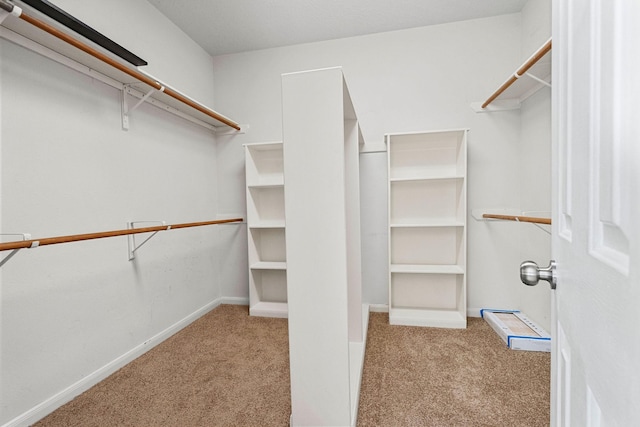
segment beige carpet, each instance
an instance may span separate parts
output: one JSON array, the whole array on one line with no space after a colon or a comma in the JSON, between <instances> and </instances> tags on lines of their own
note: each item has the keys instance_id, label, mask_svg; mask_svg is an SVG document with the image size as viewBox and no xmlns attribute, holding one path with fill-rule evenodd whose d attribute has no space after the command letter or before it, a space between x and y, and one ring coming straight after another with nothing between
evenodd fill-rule
<instances>
[{"instance_id":1,"label":"beige carpet","mask_svg":"<svg viewBox=\"0 0 640 427\"><path fill-rule=\"evenodd\" d=\"M212 311L39 422L36 426L81 426L85 427L136 426L286 426L291 414L287 324L286 319L269 319L248 316L248 308L243 306L222 305Z\"/></svg>"},{"instance_id":2,"label":"beige carpet","mask_svg":"<svg viewBox=\"0 0 640 427\"><path fill-rule=\"evenodd\" d=\"M249 317L247 307L222 305L36 424L40 427L53 426L288 426L291 409L288 365L287 320ZM470 319L468 330L456 330L389 326L387 314L371 313L359 412L358 426L546 426L549 418L549 354L511 351L481 319Z\"/></svg>"},{"instance_id":3,"label":"beige carpet","mask_svg":"<svg viewBox=\"0 0 640 427\"><path fill-rule=\"evenodd\" d=\"M550 353L529 352L510 350L483 319L469 317L467 329L462 330L397 326L388 325L388 314L371 312L358 418L358 427L377 426L545 426L549 426L550 378Z\"/></svg>"}]
</instances>

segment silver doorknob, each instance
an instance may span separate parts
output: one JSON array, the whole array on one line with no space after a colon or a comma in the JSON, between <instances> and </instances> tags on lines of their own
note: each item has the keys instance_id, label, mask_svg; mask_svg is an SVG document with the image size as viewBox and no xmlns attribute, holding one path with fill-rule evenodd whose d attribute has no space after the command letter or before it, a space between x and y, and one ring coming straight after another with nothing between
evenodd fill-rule
<instances>
[{"instance_id":1,"label":"silver doorknob","mask_svg":"<svg viewBox=\"0 0 640 427\"><path fill-rule=\"evenodd\" d=\"M520 268L520 276L521 280L525 285L534 286L541 280L547 281L550 285L552 289L556 289L557 280L555 272L556 266L556 262L551 259L549 266L545 268L539 268L535 262L529 261L522 262Z\"/></svg>"}]
</instances>

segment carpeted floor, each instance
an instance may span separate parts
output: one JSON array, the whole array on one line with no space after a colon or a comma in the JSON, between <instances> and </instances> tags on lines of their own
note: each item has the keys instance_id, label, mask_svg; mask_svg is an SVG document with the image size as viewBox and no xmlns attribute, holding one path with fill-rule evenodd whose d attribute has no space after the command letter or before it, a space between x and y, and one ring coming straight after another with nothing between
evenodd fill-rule
<instances>
[{"instance_id":1,"label":"carpeted floor","mask_svg":"<svg viewBox=\"0 0 640 427\"><path fill-rule=\"evenodd\" d=\"M134 426L286 426L291 412L287 320L251 317L246 306L222 305L212 311L39 422L37 426L83 427Z\"/></svg>"},{"instance_id":2,"label":"carpeted floor","mask_svg":"<svg viewBox=\"0 0 640 427\"><path fill-rule=\"evenodd\" d=\"M291 409L289 380L287 320L249 317L247 307L222 305L36 424L40 427L59 426L288 426ZM549 418L549 353L510 351L483 320L471 318L467 330L457 330L390 326L386 313L371 313L357 426L547 426Z\"/></svg>"},{"instance_id":3,"label":"carpeted floor","mask_svg":"<svg viewBox=\"0 0 640 427\"><path fill-rule=\"evenodd\" d=\"M358 419L358 427L385 426L514 426L549 426L550 378L550 353L511 351L483 319L469 317L467 329L424 328L388 325L388 314L371 313L370 317Z\"/></svg>"}]
</instances>

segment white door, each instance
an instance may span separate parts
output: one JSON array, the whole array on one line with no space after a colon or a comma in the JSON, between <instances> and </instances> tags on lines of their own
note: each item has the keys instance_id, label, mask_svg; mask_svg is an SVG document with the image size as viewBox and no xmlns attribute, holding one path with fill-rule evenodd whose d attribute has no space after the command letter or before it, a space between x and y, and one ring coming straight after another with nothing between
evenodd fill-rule
<instances>
[{"instance_id":1,"label":"white door","mask_svg":"<svg viewBox=\"0 0 640 427\"><path fill-rule=\"evenodd\" d=\"M554 0L553 13L553 188L553 225L552 252L557 262L557 287L552 298L554 349L552 355L552 404L551 424L558 426L640 426L640 214L640 108L640 0Z\"/></svg>"}]
</instances>

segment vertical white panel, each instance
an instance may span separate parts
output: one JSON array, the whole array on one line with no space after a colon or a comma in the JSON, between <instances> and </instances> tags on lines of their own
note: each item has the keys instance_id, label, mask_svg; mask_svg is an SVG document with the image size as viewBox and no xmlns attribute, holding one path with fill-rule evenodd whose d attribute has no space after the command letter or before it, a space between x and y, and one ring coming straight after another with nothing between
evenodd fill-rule
<instances>
[{"instance_id":1,"label":"vertical white panel","mask_svg":"<svg viewBox=\"0 0 640 427\"><path fill-rule=\"evenodd\" d=\"M557 363L558 371L557 375L558 387L558 392L556 396L557 400L556 423L556 427L567 427L571 426L571 349L560 323L557 323L557 338L558 344L556 356L558 358Z\"/></svg>"},{"instance_id":2,"label":"vertical white panel","mask_svg":"<svg viewBox=\"0 0 640 427\"><path fill-rule=\"evenodd\" d=\"M343 78L340 68L282 75L285 198L287 278L288 290L290 365L292 404L292 426L345 426L351 424L348 319L348 263L346 203L346 190L343 99Z\"/></svg>"},{"instance_id":3,"label":"vertical white panel","mask_svg":"<svg viewBox=\"0 0 640 427\"><path fill-rule=\"evenodd\" d=\"M601 410L599 405L595 397L591 388L587 386L587 427L601 427Z\"/></svg>"},{"instance_id":4,"label":"vertical white panel","mask_svg":"<svg viewBox=\"0 0 640 427\"><path fill-rule=\"evenodd\" d=\"M357 119L345 119L344 124L345 135L344 140L345 198L347 229L347 250L348 262L347 266L348 272L348 304L349 342L362 342L363 338L362 311L362 282L360 224L359 168L359 132ZM344 93L348 93L345 87Z\"/></svg>"},{"instance_id":5,"label":"vertical white panel","mask_svg":"<svg viewBox=\"0 0 640 427\"><path fill-rule=\"evenodd\" d=\"M639 2L620 0L558 0L554 11L571 14L558 23L559 13L554 13L554 40L563 48L563 38L570 32L569 71L561 70L568 78L554 80L554 99L563 94L564 88L558 86L558 81L571 86L568 117L554 114L556 120L567 120L568 137L572 139L573 174L572 195L573 238L570 242L553 233L553 255L557 262L558 285L555 291L558 348L555 355L554 424L564 426L611 425L630 426L640 425L637 403L640 399L639 377L638 316L639 288L638 269L640 253L634 239L640 229L632 220L638 214L638 156L630 146L638 147L637 83L638 77ZM563 145L565 136L556 131L562 127L556 126L554 138L555 148ZM553 183L557 191L560 183L555 175ZM559 162L556 169L559 173L566 164ZM553 52L561 57L566 53Z\"/></svg>"},{"instance_id":6,"label":"vertical white panel","mask_svg":"<svg viewBox=\"0 0 640 427\"><path fill-rule=\"evenodd\" d=\"M558 20L562 23L559 27L560 35L554 42L554 67L558 68L556 83L559 89L557 114L561 117L558 121L559 149L559 164L564 166L559 171L558 199L559 215L559 235L570 242L572 235L572 178L573 174L571 129L572 113L570 100L572 96L571 82L566 78L572 72L572 58L570 54L572 49L571 12L572 0L560 3Z\"/></svg>"},{"instance_id":7,"label":"vertical white panel","mask_svg":"<svg viewBox=\"0 0 640 427\"><path fill-rule=\"evenodd\" d=\"M363 267L362 272L362 300L367 303L382 305L388 304L388 258L387 247L388 243L387 222L387 179L386 174L387 152L377 152L375 153L365 153L360 156L360 184L361 208L366 214L361 216L361 227Z\"/></svg>"},{"instance_id":8,"label":"vertical white panel","mask_svg":"<svg viewBox=\"0 0 640 427\"><path fill-rule=\"evenodd\" d=\"M623 99L622 74L623 63L621 54L625 41L621 36L624 28L619 0L591 0L592 31L591 74L592 79L591 110L591 168L593 172L590 185L590 254L624 274L628 274L629 264L629 237L622 227L622 213L629 210L629 198L622 196L632 192L631 183L629 179L630 153L629 141L621 138L621 104Z\"/></svg>"},{"instance_id":9,"label":"vertical white panel","mask_svg":"<svg viewBox=\"0 0 640 427\"><path fill-rule=\"evenodd\" d=\"M2 104L3 68L1 63L3 56L3 49L4 43L0 41L0 118L4 117L2 113ZM2 182L3 171L1 154L3 147L3 133L2 124L3 120L0 120L0 189L3 189ZM0 319L5 319L3 315L3 275L0 269ZM2 207L2 195L0 191L0 233L6 232L3 226L2 215L3 210ZM0 346L0 384L6 384L3 377L2 360L3 354ZM3 327L4 321L0 323L0 343L4 343L3 336ZM4 407L4 398L0 397L1 401L0 406ZM0 386L0 396L3 396L4 391ZM9 254L5 252L1 255L3 259ZM0 424L5 421L0 417Z\"/></svg>"}]
</instances>

